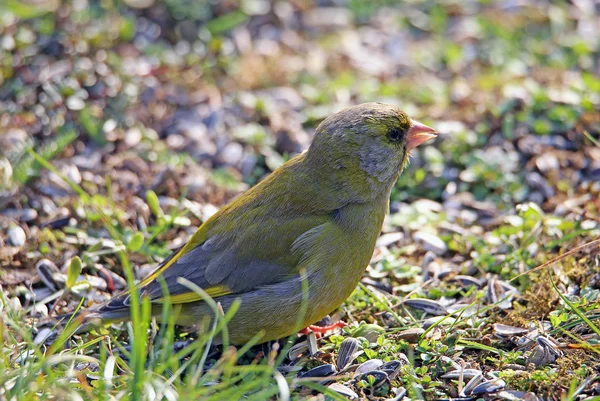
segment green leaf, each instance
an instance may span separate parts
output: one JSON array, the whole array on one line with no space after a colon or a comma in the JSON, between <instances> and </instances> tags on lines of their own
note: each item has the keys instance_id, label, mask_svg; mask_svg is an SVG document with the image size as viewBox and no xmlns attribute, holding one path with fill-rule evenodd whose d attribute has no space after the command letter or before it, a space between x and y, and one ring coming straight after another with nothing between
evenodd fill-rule
<instances>
[{"instance_id":1,"label":"green leaf","mask_svg":"<svg viewBox=\"0 0 600 401\"><path fill-rule=\"evenodd\" d=\"M78 114L79 120L84 129L88 134L95 142L99 144L103 144L107 143L106 138L105 138L101 129L101 122L96 118L92 114L87 108L83 108Z\"/></svg>"},{"instance_id":2,"label":"green leaf","mask_svg":"<svg viewBox=\"0 0 600 401\"><path fill-rule=\"evenodd\" d=\"M143 246L144 242L144 237L143 233L138 231L139 232L135 232L128 244L127 246L127 250L131 252L135 252L137 251Z\"/></svg>"},{"instance_id":3,"label":"green leaf","mask_svg":"<svg viewBox=\"0 0 600 401\"><path fill-rule=\"evenodd\" d=\"M566 305L586 323L590 329L600 336L600 328L599 328L574 304L565 296L563 295L557 287L553 279L551 277L551 283L554 289L557 294Z\"/></svg>"},{"instance_id":4,"label":"green leaf","mask_svg":"<svg viewBox=\"0 0 600 401\"><path fill-rule=\"evenodd\" d=\"M150 190L149 189L146 193L146 201L153 215L159 217L163 215L159 202L158 197L154 191Z\"/></svg>"},{"instance_id":5,"label":"green leaf","mask_svg":"<svg viewBox=\"0 0 600 401\"><path fill-rule=\"evenodd\" d=\"M236 10L213 19L206 24L206 26L211 33L211 34L216 35L232 29L244 22L249 18L245 13L240 10Z\"/></svg>"},{"instance_id":6,"label":"green leaf","mask_svg":"<svg viewBox=\"0 0 600 401\"><path fill-rule=\"evenodd\" d=\"M74 256L71 260L68 268L66 284L66 289L68 290L73 287L82 270L82 264L81 260L78 256Z\"/></svg>"},{"instance_id":7,"label":"green leaf","mask_svg":"<svg viewBox=\"0 0 600 401\"><path fill-rule=\"evenodd\" d=\"M59 4L57 1L51 1L36 3L35 6L19 0L4 0L0 6L0 14L3 14L7 11L21 19L30 19L38 17L50 12L55 11Z\"/></svg>"}]
</instances>

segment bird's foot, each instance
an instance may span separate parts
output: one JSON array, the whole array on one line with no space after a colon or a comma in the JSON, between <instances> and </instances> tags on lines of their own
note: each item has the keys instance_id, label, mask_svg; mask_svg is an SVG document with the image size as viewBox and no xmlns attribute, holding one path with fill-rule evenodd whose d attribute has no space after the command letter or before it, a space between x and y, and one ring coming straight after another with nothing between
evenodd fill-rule
<instances>
[{"instance_id":1,"label":"bird's foot","mask_svg":"<svg viewBox=\"0 0 600 401\"><path fill-rule=\"evenodd\" d=\"M342 328L348 325L348 324L342 321L337 322L330 325L322 326L311 325L300 331L299 334L307 335L311 332L314 332L317 338L321 338L325 334L337 328Z\"/></svg>"}]
</instances>

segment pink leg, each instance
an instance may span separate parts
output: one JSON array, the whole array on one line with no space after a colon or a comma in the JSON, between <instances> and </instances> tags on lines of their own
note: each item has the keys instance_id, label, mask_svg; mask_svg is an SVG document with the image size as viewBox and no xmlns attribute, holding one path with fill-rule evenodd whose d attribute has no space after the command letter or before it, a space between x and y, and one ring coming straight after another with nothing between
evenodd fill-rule
<instances>
[{"instance_id":1,"label":"pink leg","mask_svg":"<svg viewBox=\"0 0 600 401\"><path fill-rule=\"evenodd\" d=\"M328 332L333 330L337 328L342 328L348 325L348 324L342 321L337 322L326 326L319 326L311 325L300 331L299 334L304 334L306 335L313 331L318 339Z\"/></svg>"}]
</instances>

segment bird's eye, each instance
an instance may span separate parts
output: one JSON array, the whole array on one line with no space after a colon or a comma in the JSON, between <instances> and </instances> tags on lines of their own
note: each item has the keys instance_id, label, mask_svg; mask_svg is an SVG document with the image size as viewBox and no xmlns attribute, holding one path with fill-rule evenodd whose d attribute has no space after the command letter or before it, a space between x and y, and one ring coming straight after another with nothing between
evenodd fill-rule
<instances>
[{"instance_id":1,"label":"bird's eye","mask_svg":"<svg viewBox=\"0 0 600 401\"><path fill-rule=\"evenodd\" d=\"M403 131L397 128L394 128L390 130L387 135L390 141L395 142L399 141L402 139L403 135Z\"/></svg>"}]
</instances>

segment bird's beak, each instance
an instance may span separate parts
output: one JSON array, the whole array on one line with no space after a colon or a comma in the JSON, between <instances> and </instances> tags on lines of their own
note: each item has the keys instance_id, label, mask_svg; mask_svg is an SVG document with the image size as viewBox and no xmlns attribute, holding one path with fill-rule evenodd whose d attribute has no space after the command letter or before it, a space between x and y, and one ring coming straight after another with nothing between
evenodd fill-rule
<instances>
[{"instance_id":1,"label":"bird's beak","mask_svg":"<svg viewBox=\"0 0 600 401\"><path fill-rule=\"evenodd\" d=\"M411 123L412 125L408 132L407 148L409 151L413 149L424 142L437 137L435 130L428 126L417 121L411 119Z\"/></svg>"}]
</instances>

